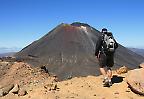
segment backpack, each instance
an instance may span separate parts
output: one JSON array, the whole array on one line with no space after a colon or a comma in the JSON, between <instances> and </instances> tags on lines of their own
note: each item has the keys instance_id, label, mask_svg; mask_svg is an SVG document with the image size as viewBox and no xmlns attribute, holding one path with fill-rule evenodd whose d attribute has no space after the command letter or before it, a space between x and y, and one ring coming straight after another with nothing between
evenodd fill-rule
<instances>
[{"instance_id":1,"label":"backpack","mask_svg":"<svg viewBox=\"0 0 144 99\"><path fill-rule=\"evenodd\" d=\"M103 39L103 47L102 45L104 52L109 52L114 53L116 48L116 42L111 32L106 32L108 33L105 33L102 35Z\"/></svg>"}]
</instances>

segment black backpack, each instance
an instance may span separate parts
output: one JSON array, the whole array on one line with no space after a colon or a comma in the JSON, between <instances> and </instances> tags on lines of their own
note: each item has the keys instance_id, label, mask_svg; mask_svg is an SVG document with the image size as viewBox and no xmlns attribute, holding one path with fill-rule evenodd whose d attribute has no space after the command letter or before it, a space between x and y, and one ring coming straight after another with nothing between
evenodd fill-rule
<instances>
[{"instance_id":1,"label":"black backpack","mask_svg":"<svg viewBox=\"0 0 144 99\"><path fill-rule=\"evenodd\" d=\"M116 49L116 42L111 32L105 32L107 33L103 33L102 35L103 41L103 45L102 47L105 53L106 52L114 53Z\"/></svg>"}]
</instances>

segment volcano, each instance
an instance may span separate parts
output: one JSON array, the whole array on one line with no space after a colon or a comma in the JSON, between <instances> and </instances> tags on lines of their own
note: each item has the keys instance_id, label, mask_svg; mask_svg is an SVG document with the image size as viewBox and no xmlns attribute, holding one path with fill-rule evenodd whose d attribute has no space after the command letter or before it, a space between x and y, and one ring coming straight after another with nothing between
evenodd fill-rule
<instances>
[{"instance_id":1,"label":"volcano","mask_svg":"<svg viewBox=\"0 0 144 99\"><path fill-rule=\"evenodd\" d=\"M75 22L76 23L69 24L65 24L63 23L59 25L44 36L38 40L35 41L21 50L21 51L15 54L15 57L19 59L23 59L24 60L33 66L37 66L42 67L40 66L45 66L47 67L49 72L55 74L61 79L65 79L77 76L100 75L99 74L99 68L97 60L94 54L95 52L95 48L98 37L102 34L98 30L87 24L83 23ZM119 44L119 46L117 50L116 49L115 60L115 64L114 69L119 68L119 67L124 65L131 69L137 68L138 66L144 59L143 57L129 50L123 46Z\"/></svg>"}]
</instances>

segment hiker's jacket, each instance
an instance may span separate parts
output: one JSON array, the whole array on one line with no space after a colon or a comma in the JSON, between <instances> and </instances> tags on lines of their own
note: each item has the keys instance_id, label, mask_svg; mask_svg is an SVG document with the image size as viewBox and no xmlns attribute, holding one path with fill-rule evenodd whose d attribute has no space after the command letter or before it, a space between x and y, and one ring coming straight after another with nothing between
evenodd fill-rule
<instances>
[{"instance_id":1,"label":"hiker's jacket","mask_svg":"<svg viewBox=\"0 0 144 99\"><path fill-rule=\"evenodd\" d=\"M103 45L103 36L101 36L103 35L99 36L96 44L95 52L95 56L98 56L99 52L106 53L108 52L103 51L102 47ZM115 44L115 49L118 48L118 44L115 39L114 39L116 46Z\"/></svg>"}]
</instances>

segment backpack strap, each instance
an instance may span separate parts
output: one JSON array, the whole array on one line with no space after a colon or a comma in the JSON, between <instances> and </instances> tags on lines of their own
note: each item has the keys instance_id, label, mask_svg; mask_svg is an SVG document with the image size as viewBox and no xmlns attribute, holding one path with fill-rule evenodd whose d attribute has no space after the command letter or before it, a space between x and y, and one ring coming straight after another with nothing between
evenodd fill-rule
<instances>
[{"instance_id":1,"label":"backpack strap","mask_svg":"<svg viewBox=\"0 0 144 99\"><path fill-rule=\"evenodd\" d=\"M102 33L102 40L101 51L99 52L104 53L105 52L104 49L104 42L105 44L104 38L106 34L104 33Z\"/></svg>"}]
</instances>

